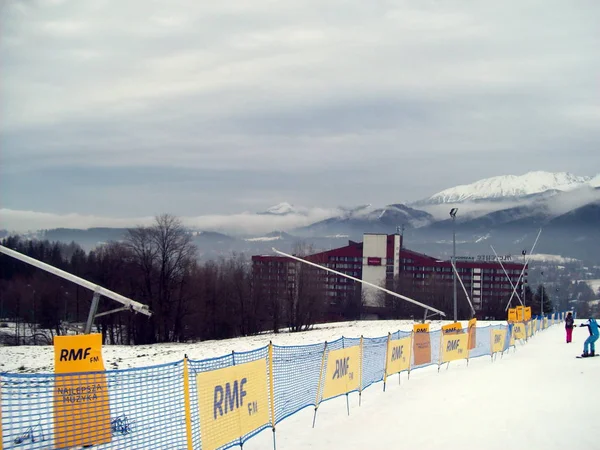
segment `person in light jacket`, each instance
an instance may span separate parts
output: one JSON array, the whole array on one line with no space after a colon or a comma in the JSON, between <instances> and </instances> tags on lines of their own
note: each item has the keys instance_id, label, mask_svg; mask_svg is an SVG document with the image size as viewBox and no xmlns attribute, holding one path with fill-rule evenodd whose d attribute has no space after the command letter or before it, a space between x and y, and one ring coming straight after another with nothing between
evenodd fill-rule
<instances>
[{"instance_id":1,"label":"person in light jacket","mask_svg":"<svg viewBox=\"0 0 600 450\"><path fill-rule=\"evenodd\" d=\"M584 351L581 357L586 357L595 356L595 341L600 337L600 332L597 321L593 318L590 318L587 323L581 324L580 327L587 326L589 331L590 335L584 343Z\"/></svg>"},{"instance_id":2,"label":"person in light jacket","mask_svg":"<svg viewBox=\"0 0 600 450\"><path fill-rule=\"evenodd\" d=\"M568 312L568 313L565 319L566 339L567 344L572 342L572 334L574 326L574 320L571 312Z\"/></svg>"}]
</instances>

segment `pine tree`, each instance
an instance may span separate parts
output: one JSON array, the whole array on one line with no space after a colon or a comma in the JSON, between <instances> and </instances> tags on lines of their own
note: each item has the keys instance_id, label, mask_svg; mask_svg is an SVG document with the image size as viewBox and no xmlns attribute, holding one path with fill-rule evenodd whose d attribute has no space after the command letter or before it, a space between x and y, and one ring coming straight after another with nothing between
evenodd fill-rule
<instances>
[{"instance_id":1,"label":"pine tree","mask_svg":"<svg viewBox=\"0 0 600 450\"><path fill-rule=\"evenodd\" d=\"M544 314L552 313L553 309L553 306L548 294L547 288L542 285L538 285L531 304L532 310L532 315L540 315L541 311L541 306L542 294L543 296L543 304Z\"/></svg>"}]
</instances>

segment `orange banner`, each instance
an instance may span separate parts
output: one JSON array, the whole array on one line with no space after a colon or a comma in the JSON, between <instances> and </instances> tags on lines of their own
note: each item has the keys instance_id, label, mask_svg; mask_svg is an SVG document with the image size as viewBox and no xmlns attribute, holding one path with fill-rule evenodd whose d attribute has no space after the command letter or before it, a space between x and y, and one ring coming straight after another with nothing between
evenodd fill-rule
<instances>
[{"instance_id":1,"label":"orange banner","mask_svg":"<svg viewBox=\"0 0 600 450\"><path fill-rule=\"evenodd\" d=\"M526 319L524 319L525 315L525 307L521 306L518 306L514 309L516 309L516 321L518 322L522 322Z\"/></svg>"},{"instance_id":2,"label":"orange banner","mask_svg":"<svg viewBox=\"0 0 600 450\"><path fill-rule=\"evenodd\" d=\"M99 372L105 370L102 358L102 339L101 334L71 336L55 336L54 341L55 363L54 412L55 448L66 448L97 445L111 442L110 413L108 389L105 373Z\"/></svg>"},{"instance_id":3,"label":"orange banner","mask_svg":"<svg viewBox=\"0 0 600 450\"><path fill-rule=\"evenodd\" d=\"M476 328L477 320L478 319L474 318L468 322L468 349L470 350L475 348L476 346Z\"/></svg>"},{"instance_id":4,"label":"orange banner","mask_svg":"<svg viewBox=\"0 0 600 450\"><path fill-rule=\"evenodd\" d=\"M413 356L414 366L417 366L431 363L431 344L429 330L429 324L414 324L413 331L414 336L413 341Z\"/></svg>"}]
</instances>

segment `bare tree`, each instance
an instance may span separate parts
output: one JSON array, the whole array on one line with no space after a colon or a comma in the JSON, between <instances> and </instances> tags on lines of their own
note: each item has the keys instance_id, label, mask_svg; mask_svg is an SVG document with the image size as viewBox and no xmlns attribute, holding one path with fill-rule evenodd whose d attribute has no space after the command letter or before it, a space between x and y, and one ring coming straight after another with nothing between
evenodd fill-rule
<instances>
[{"instance_id":1,"label":"bare tree","mask_svg":"<svg viewBox=\"0 0 600 450\"><path fill-rule=\"evenodd\" d=\"M295 268L294 283L289 286L287 309L288 326L291 331L300 331L307 330L321 319L325 308L325 272L320 269L301 263L295 263ZM295 247L295 254L301 257L314 253L312 248L302 243L298 243ZM320 260L315 262L322 263Z\"/></svg>"},{"instance_id":2,"label":"bare tree","mask_svg":"<svg viewBox=\"0 0 600 450\"><path fill-rule=\"evenodd\" d=\"M148 343L159 341L171 341L179 339L183 322L183 317L186 313L185 303L189 299L185 291L191 272L191 267L195 264L196 248L193 244L191 236L184 228L180 220L170 214L164 214L155 218L155 224L149 227L138 227L129 231L127 242L141 275L140 289L143 294L143 299L154 313L150 320L142 319L137 328L140 333L141 341Z\"/></svg>"}]
</instances>

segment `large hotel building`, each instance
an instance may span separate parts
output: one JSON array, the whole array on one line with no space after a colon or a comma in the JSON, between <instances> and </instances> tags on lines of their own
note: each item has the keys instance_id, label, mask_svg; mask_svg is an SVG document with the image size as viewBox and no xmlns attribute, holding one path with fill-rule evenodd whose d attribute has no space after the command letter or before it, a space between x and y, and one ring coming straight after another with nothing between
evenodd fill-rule
<instances>
[{"instance_id":1,"label":"large hotel building","mask_svg":"<svg viewBox=\"0 0 600 450\"><path fill-rule=\"evenodd\" d=\"M443 260L403 248L401 234L364 234L362 242L349 241L346 246L305 256L305 259L340 272L382 287L393 288L395 279L404 283L398 292L409 291L415 300L420 300L418 291L424 292L433 284L447 293L452 292L453 274L451 261ZM511 281L510 282L496 258L486 256L457 258L456 266L464 287L457 281L459 295L464 296L464 289L468 293L476 311L481 312L485 304L506 303L512 292L511 282L521 292L527 279L527 270L520 280L524 265L520 263L512 262L509 257L504 257L503 265ZM283 296L295 288L296 274L301 263L290 258L282 256L260 256L252 256L254 283L266 294ZM358 284L352 280L326 271L321 271L324 282L323 286L332 303L342 302L355 293ZM372 312L376 312L380 308L385 310L381 294L377 290L361 283L364 305Z\"/></svg>"}]
</instances>

